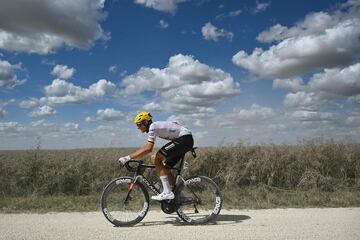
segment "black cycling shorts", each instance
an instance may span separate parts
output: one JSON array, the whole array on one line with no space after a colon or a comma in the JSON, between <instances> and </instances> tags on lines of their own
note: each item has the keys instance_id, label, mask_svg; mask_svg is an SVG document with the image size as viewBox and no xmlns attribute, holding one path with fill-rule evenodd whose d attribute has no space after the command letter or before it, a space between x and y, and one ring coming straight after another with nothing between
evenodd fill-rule
<instances>
[{"instance_id":1,"label":"black cycling shorts","mask_svg":"<svg viewBox=\"0 0 360 240\"><path fill-rule=\"evenodd\" d=\"M178 161L184 156L186 152L190 151L193 147L193 143L194 144L192 135L185 135L175 139L168 143L163 146L159 151L162 154L166 157L165 164L171 167L175 166Z\"/></svg>"}]
</instances>

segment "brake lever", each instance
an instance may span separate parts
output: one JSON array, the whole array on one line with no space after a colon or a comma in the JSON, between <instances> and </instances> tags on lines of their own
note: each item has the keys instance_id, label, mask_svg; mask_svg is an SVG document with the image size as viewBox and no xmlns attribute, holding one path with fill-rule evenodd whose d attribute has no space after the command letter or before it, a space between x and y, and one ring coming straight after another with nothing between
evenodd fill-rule
<instances>
[{"instance_id":1,"label":"brake lever","mask_svg":"<svg viewBox=\"0 0 360 240\"><path fill-rule=\"evenodd\" d=\"M119 172L120 170L121 172L124 167L124 165L120 163L119 165L118 163L119 167L118 165L119 168Z\"/></svg>"},{"instance_id":2,"label":"brake lever","mask_svg":"<svg viewBox=\"0 0 360 240\"><path fill-rule=\"evenodd\" d=\"M133 171L133 169L129 164L129 162L127 162L123 165L129 172Z\"/></svg>"}]
</instances>

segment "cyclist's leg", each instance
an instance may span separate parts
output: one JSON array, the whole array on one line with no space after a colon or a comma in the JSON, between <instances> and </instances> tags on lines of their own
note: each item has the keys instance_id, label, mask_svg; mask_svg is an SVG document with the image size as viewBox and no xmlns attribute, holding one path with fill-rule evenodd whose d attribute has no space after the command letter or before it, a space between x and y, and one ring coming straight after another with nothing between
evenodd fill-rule
<instances>
[{"instance_id":1,"label":"cyclist's leg","mask_svg":"<svg viewBox=\"0 0 360 240\"><path fill-rule=\"evenodd\" d=\"M161 193L156 196L150 197L153 199L159 201L174 199L175 197L174 193L172 192L171 183L170 181L173 181L173 177L169 170L163 164L163 163L166 158L159 152L152 157L154 164L159 176L163 186L163 190L162 193Z\"/></svg>"},{"instance_id":2,"label":"cyclist's leg","mask_svg":"<svg viewBox=\"0 0 360 240\"><path fill-rule=\"evenodd\" d=\"M192 135L185 135L175 139L162 147L159 151L160 152L166 157L166 165L173 167L181 158L184 154L192 149L194 141Z\"/></svg>"},{"instance_id":3,"label":"cyclist's leg","mask_svg":"<svg viewBox=\"0 0 360 240\"><path fill-rule=\"evenodd\" d=\"M174 177L170 171L166 166L168 166L172 167L176 165L179 160L183 157L186 152L190 150L193 146L193 139L192 135L186 135L178 138L166 144L159 150L158 155L162 156L162 157L159 163L162 172L168 176L170 184L173 186L175 181ZM162 175L161 173L160 176Z\"/></svg>"},{"instance_id":4,"label":"cyclist's leg","mask_svg":"<svg viewBox=\"0 0 360 240\"><path fill-rule=\"evenodd\" d=\"M159 151L150 157L153 163L154 164L158 174L160 177L163 176L167 176L169 183L169 184L173 186L174 182L174 177L168 168L165 167L164 162L166 159L166 157Z\"/></svg>"}]
</instances>

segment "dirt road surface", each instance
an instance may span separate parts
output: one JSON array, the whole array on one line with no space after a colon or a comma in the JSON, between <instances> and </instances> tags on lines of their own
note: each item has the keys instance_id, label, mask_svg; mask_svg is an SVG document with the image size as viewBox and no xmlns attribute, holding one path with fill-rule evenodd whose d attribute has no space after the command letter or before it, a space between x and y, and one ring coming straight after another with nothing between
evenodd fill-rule
<instances>
[{"instance_id":1,"label":"dirt road surface","mask_svg":"<svg viewBox=\"0 0 360 240\"><path fill-rule=\"evenodd\" d=\"M68 240L78 240L82 239L90 240L101 239L146 240L157 239L186 240L237 239L275 239L279 240L284 239L315 239L328 240L332 239L351 240L360 239L360 208L338 208L328 209L282 209L260 210L222 210L216 224L197 226L186 226L181 224L176 215L169 215L156 211L150 211L142 222L132 227L113 227L104 217L101 212L79 213L18 214L0 214L0 240L51 240L55 239Z\"/></svg>"}]
</instances>

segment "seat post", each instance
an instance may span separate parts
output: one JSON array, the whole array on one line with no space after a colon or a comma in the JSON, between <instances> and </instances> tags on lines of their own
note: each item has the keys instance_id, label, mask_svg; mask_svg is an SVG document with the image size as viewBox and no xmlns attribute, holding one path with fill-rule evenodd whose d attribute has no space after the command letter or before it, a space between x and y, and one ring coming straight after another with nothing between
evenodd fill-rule
<instances>
[{"instance_id":1,"label":"seat post","mask_svg":"<svg viewBox=\"0 0 360 240\"><path fill-rule=\"evenodd\" d=\"M182 171L184 167L185 162L185 158L187 151L186 153L185 153L181 156L180 161L179 167L169 167L169 169L171 169L176 170L177 176L174 176L176 180L178 176L180 176ZM197 157L195 151L197 148L198 147L193 147L192 149L187 152L191 152L193 157L195 158Z\"/></svg>"},{"instance_id":2,"label":"seat post","mask_svg":"<svg viewBox=\"0 0 360 240\"><path fill-rule=\"evenodd\" d=\"M185 154L181 157L180 162L180 166L175 168L171 168L171 169L176 170L176 176L174 176L175 181L175 185L177 185L179 175L180 176L181 176L181 172L183 168L185 160L184 162L184 158Z\"/></svg>"},{"instance_id":3,"label":"seat post","mask_svg":"<svg viewBox=\"0 0 360 240\"><path fill-rule=\"evenodd\" d=\"M185 160L185 153L181 158L180 166L177 171L178 175L181 175L181 172L183 169L185 161L184 158Z\"/></svg>"}]
</instances>

